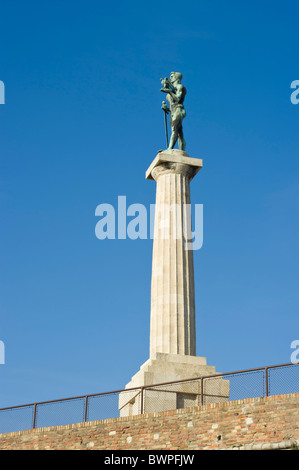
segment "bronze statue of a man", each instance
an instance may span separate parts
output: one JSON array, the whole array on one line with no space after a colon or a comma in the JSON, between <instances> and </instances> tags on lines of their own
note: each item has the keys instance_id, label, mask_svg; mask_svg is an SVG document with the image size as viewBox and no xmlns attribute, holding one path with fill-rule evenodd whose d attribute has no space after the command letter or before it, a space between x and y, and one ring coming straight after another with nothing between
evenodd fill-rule
<instances>
[{"instance_id":1,"label":"bronze statue of a man","mask_svg":"<svg viewBox=\"0 0 299 470\"><path fill-rule=\"evenodd\" d=\"M170 123L172 132L169 144L167 149L173 149L178 140L179 149L184 151L186 147L186 143L183 135L183 131L182 122L186 115L186 112L183 104L187 91L185 87L181 83L182 78L182 74L178 72L171 72L170 78L160 79L163 87L161 91L168 94L166 98L170 106L169 109L164 101L162 104L162 108L167 115L170 111Z\"/></svg>"}]
</instances>

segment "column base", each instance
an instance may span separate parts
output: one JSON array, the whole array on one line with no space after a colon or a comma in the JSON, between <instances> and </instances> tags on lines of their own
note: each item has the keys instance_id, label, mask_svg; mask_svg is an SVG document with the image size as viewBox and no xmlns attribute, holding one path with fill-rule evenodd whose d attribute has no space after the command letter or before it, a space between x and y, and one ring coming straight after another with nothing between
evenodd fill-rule
<instances>
[{"instance_id":1,"label":"column base","mask_svg":"<svg viewBox=\"0 0 299 470\"><path fill-rule=\"evenodd\" d=\"M143 410L141 410L141 393L138 389L120 393L119 400L120 417L135 415L142 413L150 413L177 409L201 405L201 380L194 381L145 388L143 394ZM126 386L126 389L137 387L142 387L156 384L193 378L197 377L215 375L216 371L214 366L208 366L206 358L193 356L179 355L161 353L157 353L144 363ZM218 378L205 380L203 388L204 404L227 401L229 397L229 381L221 378Z\"/></svg>"}]
</instances>

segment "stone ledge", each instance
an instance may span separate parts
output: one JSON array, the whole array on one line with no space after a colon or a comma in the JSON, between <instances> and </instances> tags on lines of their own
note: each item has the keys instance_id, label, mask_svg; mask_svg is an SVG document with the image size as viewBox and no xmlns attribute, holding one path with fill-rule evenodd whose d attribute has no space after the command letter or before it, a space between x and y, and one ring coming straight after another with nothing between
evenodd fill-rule
<instances>
[{"instance_id":1,"label":"stone ledge","mask_svg":"<svg viewBox=\"0 0 299 470\"><path fill-rule=\"evenodd\" d=\"M299 438L298 440L294 439L288 439L278 442L268 443L248 444L240 446L235 446L220 450L246 450L244 451L251 450L285 450L290 449L294 446L299 448Z\"/></svg>"}]
</instances>

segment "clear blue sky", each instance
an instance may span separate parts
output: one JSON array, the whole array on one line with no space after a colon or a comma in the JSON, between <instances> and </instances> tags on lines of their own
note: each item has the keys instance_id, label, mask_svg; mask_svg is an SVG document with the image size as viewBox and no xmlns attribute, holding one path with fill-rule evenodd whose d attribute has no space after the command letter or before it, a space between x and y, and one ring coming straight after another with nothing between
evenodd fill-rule
<instances>
[{"instance_id":1,"label":"clear blue sky","mask_svg":"<svg viewBox=\"0 0 299 470\"><path fill-rule=\"evenodd\" d=\"M139 1L11 1L2 3L0 21L0 78L6 86L6 104L0 106L0 206L1 212L0 253L0 338L6 345L6 364L0 366L0 407L123 388L148 358L152 240L98 240L95 236L95 208L102 203L116 204L118 195L126 195L128 204L141 203L148 207L155 200L155 182L145 181L145 172L159 149L165 146L160 79L174 70L182 71L187 89L185 134L189 156L203 158L204 168L192 184L192 202L204 204L204 246L194 254L196 291L197 353L222 372L290 362L290 342L298 338L298 205L299 107L290 103L290 82L299 79L298 58L298 2L217 0L166 3L154 0L145 4Z\"/></svg>"}]
</instances>

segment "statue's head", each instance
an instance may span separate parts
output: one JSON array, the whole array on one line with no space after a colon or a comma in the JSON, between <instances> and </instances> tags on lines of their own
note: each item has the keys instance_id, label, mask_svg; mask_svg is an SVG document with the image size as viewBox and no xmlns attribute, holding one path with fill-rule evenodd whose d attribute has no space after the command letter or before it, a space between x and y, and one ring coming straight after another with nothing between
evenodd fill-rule
<instances>
[{"instance_id":1,"label":"statue's head","mask_svg":"<svg viewBox=\"0 0 299 470\"><path fill-rule=\"evenodd\" d=\"M183 77L181 73L177 72L171 72L170 77L171 82L175 82L176 81L180 83L181 83Z\"/></svg>"}]
</instances>

